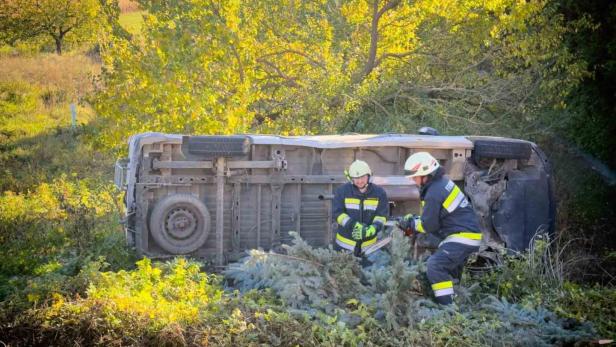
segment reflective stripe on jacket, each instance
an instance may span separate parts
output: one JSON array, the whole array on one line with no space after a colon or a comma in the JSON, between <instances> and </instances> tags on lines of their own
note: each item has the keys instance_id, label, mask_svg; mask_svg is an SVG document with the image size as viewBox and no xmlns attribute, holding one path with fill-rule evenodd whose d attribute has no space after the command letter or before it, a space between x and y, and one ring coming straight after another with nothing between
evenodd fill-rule
<instances>
[{"instance_id":1,"label":"reflective stripe on jacket","mask_svg":"<svg viewBox=\"0 0 616 347\"><path fill-rule=\"evenodd\" d=\"M422 187L420 196L421 200L422 210L420 218L416 225L417 231L432 233L442 240L441 244L449 242L454 242L461 243L473 246L480 246L482 236L478 219L472 207L467 198L462 191L454 182L444 175L442 169L438 169L437 173L426 185Z\"/></svg>"},{"instance_id":2,"label":"reflective stripe on jacket","mask_svg":"<svg viewBox=\"0 0 616 347\"><path fill-rule=\"evenodd\" d=\"M352 237L352 230L355 223L359 222L368 226L373 224L377 232L374 237L362 243L362 247L368 246L376 241L376 236L380 230L384 227L389 211L389 205L386 193L381 187L370 183L366 192L362 193L350 182L336 188L332 204L333 216L337 222L336 235L336 243L341 247L346 249L353 250L355 246L355 242Z\"/></svg>"}]
</instances>

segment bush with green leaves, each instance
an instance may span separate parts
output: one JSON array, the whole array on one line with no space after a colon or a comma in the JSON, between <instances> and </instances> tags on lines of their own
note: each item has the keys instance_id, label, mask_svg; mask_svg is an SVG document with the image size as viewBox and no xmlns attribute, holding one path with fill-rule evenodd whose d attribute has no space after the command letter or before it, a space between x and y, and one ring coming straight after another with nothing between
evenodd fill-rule
<instances>
[{"instance_id":1,"label":"bush with green leaves","mask_svg":"<svg viewBox=\"0 0 616 347\"><path fill-rule=\"evenodd\" d=\"M33 86L24 82L18 81L9 82L5 81L0 81L0 125L4 125L4 121L19 114L31 112L35 111L39 104L39 90Z\"/></svg>"},{"instance_id":2,"label":"bush with green leaves","mask_svg":"<svg viewBox=\"0 0 616 347\"><path fill-rule=\"evenodd\" d=\"M133 255L124 245L124 235L118 223L119 217L119 207L114 187L91 180L81 180L73 181L64 176L50 184L42 183L33 191L23 194L19 194L8 191L0 195L0 246L3 250L5 257L0 264L0 276L6 279L0 286L0 299L12 293L19 293L21 288L28 292L34 290L33 287L45 288L41 283L61 283L69 276L74 276L89 263L103 257L112 269L131 266L133 262ZM49 299L47 294L30 295L29 300L33 304L39 301Z\"/></svg>"},{"instance_id":3,"label":"bush with green leaves","mask_svg":"<svg viewBox=\"0 0 616 347\"><path fill-rule=\"evenodd\" d=\"M549 309L562 318L581 323L591 322L596 329L598 335L604 338L616 338L615 330L616 326L613 318L615 313L613 303L616 299L616 289L612 286L603 286L583 284L577 284L568 280L569 273L575 271L569 266L576 266L575 261L568 258L577 256L577 254L566 254L573 251L571 248L560 246L560 239L550 241L545 238L536 238L526 253L504 256L503 263L495 267L490 271L485 271L477 276L464 276L463 283L469 284L476 281L480 289L474 293L474 300L480 300L483 295L488 294L511 302L515 302L529 309L536 309L542 307Z\"/></svg>"},{"instance_id":4,"label":"bush with green leaves","mask_svg":"<svg viewBox=\"0 0 616 347\"><path fill-rule=\"evenodd\" d=\"M54 344L68 340L97 345L117 344L126 345L256 345L353 346L366 345L393 346L406 345L429 346L439 345L496 346L524 345L529 346L545 346L586 341L596 336L590 324L563 320L542 306L529 307L481 293L478 286L457 288L459 295L453 307L439 307L426 296L421 280L422 262L409 259L409 243L402 233L395 233L391 248L372 267L361 269L357 258L328 249L313 249L296 235L294 243L286 248L286 254L255 253L227 272L228 281L232 279L241 291L222 287L219 277L200 272L200 264L180 259L160 264L145 259L137 263L137 269L129 271L94 273L88 276L89 286L83 296L55 295L53 301L32 310L6 324L0 324L0 332L17 344Z\"/></svg>"}]
</instances>

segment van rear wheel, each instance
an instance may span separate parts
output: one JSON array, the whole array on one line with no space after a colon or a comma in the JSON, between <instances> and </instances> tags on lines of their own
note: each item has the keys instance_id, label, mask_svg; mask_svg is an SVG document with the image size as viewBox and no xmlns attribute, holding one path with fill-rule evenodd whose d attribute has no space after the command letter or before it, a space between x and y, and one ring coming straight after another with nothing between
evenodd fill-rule
<instances>
[{"instance_id":1,"label":"van rear wheel","mask_svg":"<svg viewBox=\"0 0 616 347\"><path fill-rule=\"evenodd\" d=\"M194 196L185 194L174 194L161 199L154 207L150 216L150 231L152 236L159 246L165 250L173 254L187 254L195 251L203 245L208 238L210 226L210 217L209 212L204 203Z\"/></svg>"}]
</instances>

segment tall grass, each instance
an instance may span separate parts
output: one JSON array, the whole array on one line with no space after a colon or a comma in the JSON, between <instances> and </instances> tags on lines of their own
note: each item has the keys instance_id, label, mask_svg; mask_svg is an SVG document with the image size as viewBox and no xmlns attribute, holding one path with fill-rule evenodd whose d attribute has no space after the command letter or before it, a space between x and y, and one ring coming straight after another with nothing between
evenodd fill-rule
<instances>
[{"instance_id":1,"label":"tall grass","mask_svg":"<svg viewBox=\"0 0 616 347\"><path fill-rule=\"evenodd\" d=\"M23 56L0 56L0 81L9 82L21 81L41 89L45 92L53 93L45 99L49 106L54 106L54 103L82 98L94 90L93 80L100 72L101 68L100 64L82 54L67 54L60 56L53 54L41 54L33 57Z\"/></svg>"},{"instance_id":2,"label":"tall grass","mask_svg":"<svg viewBox=\"0 0 616 347\"><path fill-rule=\"evenodd\" d=\"M94 118L94 112L86 101L89 94L93 93L95 77L100 73L100 65L83 54L68 54L61 56L50 54L42 54L35 56L0 56L0 192L5 191L23 192L34 189L42 182L47 182L64 174L70 175L75 174L77 178L94 177L100 176L106 166L110 165L101 154L94 150L91 139L96 136L92 128L87 126ZM77 129L70 130L71 122L70 103L75 103L77 112Z\"/></svg>"},{"instance_id":3,"label":"tall grass","mask_svg":"<svg viewBox=\"0 0 616 347\"><path fill-rule=\"evenodd\" d=\"M119 6L122 13L132 12L140 10L139 9L139 5L137 1L131 0L119 0Z\"/></svg>"},{"instance_id":4,"label":"tall grass","mask_svg":"<svg viewBox=\"0 0 616 347\"><path fill-rule=\"evenodd\" d=\"M144 11L135 11L131 12L127 12L120 15L119 22L121 26L129 32L134 35L139 35L144 21L143 17L146 12Z\"/></svg>"}]
</instances>

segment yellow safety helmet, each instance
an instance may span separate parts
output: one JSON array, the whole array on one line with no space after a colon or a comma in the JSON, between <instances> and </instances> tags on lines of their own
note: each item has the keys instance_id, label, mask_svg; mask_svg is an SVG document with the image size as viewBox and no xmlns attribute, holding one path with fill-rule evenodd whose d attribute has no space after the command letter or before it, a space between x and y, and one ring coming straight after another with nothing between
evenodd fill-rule
<instances>
[{"instance_id":1,"label":"yellow safety helmet","mask_svg":"<svg viewBox=\"0 0 616 347\"><path fill-rule=\"evenodd\" d=\"M373 175L369 166L365 161L359 160L355 160L349 167L347 171L347 176L351 178L357 178L361 177L365 175Z\"/></svg>"},{"instance_id":2,"label":"yellow safety helmet","mask_svg":"<svg viewBox=\"0 0 616 347\"><path fill-rule=\"evenodd\" d=\"M440 166L439 162L431 155L427 152L418 152L411 155L406 161L404 166L405 174L408 177L426 176L436 171Z\"/></svg>"}]
</instances>

